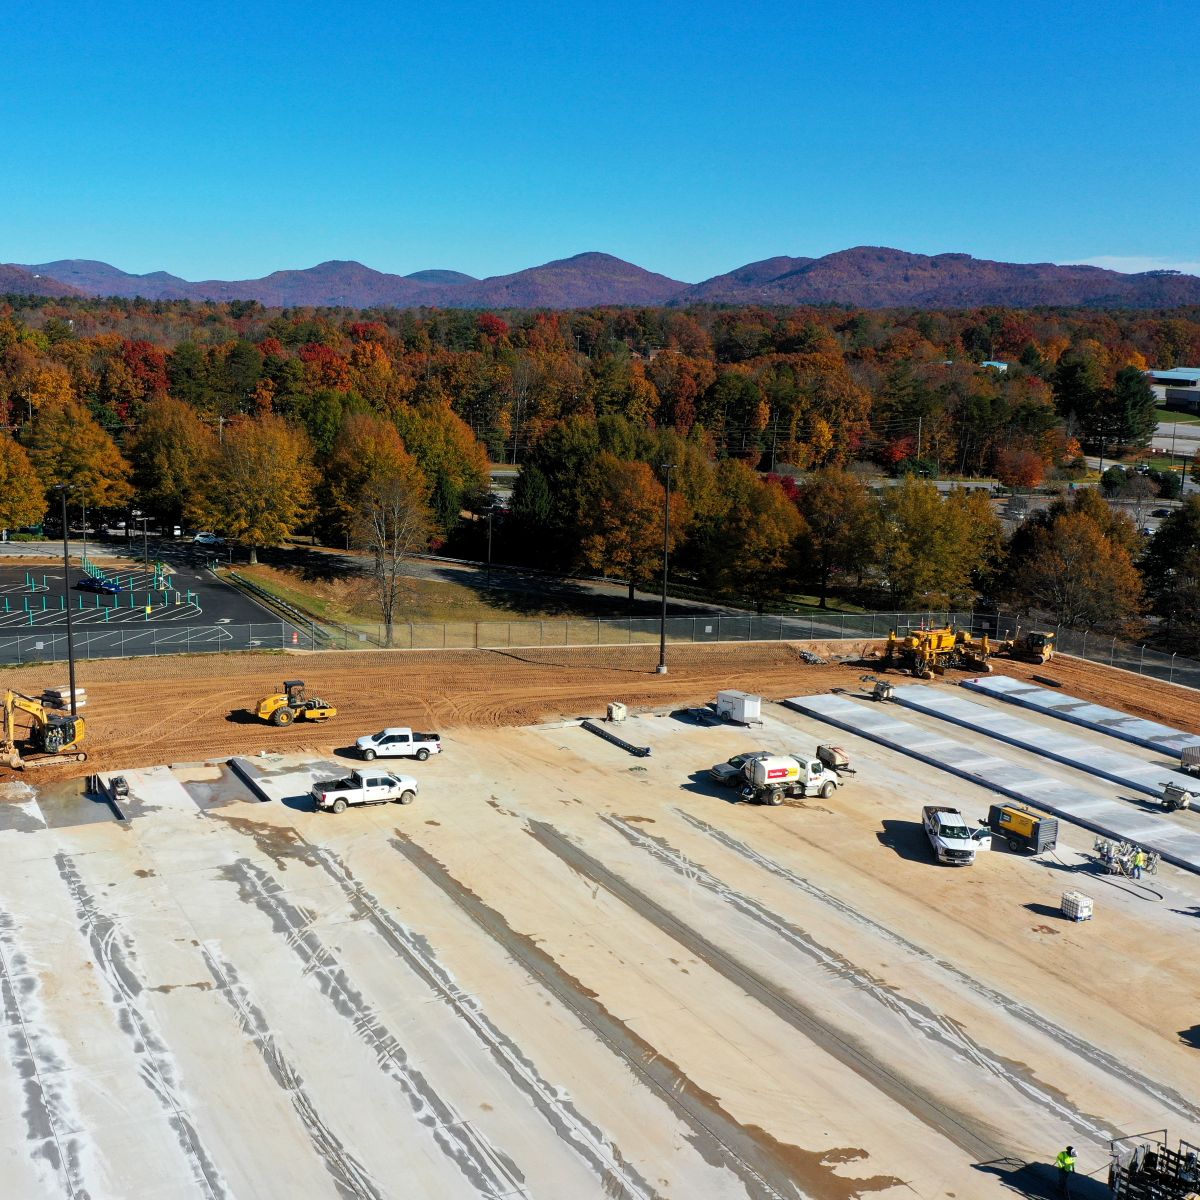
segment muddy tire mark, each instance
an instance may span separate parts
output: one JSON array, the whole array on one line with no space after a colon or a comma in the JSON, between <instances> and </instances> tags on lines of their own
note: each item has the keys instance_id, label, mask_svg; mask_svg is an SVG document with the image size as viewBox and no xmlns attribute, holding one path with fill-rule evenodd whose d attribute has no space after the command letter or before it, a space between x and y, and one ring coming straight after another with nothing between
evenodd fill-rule
<instances>
[{"instance_id":1,"label":"muddy tire mark","mask_svg":"<svg viewBox=\"0 0 1200 1200\"><path fill-rule=\"evenodd\" d=\"M674 873L706 891L801 952L831 977L842 981L895 1014L918 1035L1003 1082L1044 1111L1044 1115L1063 1121L1078 1133L1095 1140L1099 1146L1122 1136L1122 1131L1095 1116L1079 1112L1062 1092L1038 1080L1028 1066L1002 1058L965 1032L955 1022L870 975L842 955L816 941L810 935L755 900L735 890L660 837L650 836L620 818L603 816L601 820Z\"/></svg>"},{"instance_id":2,"label":"muddy tire mark","mask_svg":"<svg viewBox=\"0 0 1200 1200\"><path fill-rule=\"evenodd\" d=\"M202 955L220 993L236 1013L239 1024L259 1054L276 1084L286 1093L308 1136L313 1149L324 1164L340 1195L349 1200L384 1200L384 1196L367 1170L343 1144L324 1121L306 1090L301 1075L279 1046L272 1033L265 1015L254 1003L232 964L224 959L216 945L210 942L201 947Z\"/></svg>"},{"instance_id":3,"label":"muddy tire mark","mask_svg":"<svg viewBox=\"0 0 1200 1200\"><path fill-rule=\"evenodd\" d=\"M369 919L384 939L425 985L456 1014L521 1093L602 1181L606 1196L628 1200L652 1200L659 1194L624 1158L610 1139L576 1109L564 1093L541 1076L536 1067L479 1007L477 1000L460 989L449 971L440 963L428 942L397 921L369 890L363 887L334 853L314 846L315 856L358 913Z\"/></svg>"},{"instance_id":4,"label":"muddy tire mark","mask_svg":"<svg viewBox=\"0 0 1200 1200\"><path fill-rule=\"evenodd\" d=\"M856 909L849 904L719 828L712 825L677 807L674 812L695 829L769 873L787 882L847 919L921 960L935 966L971 992L1013 1017L1020 1024L1034 1029L1087 1063L1102 1070L1192 1122L1200 1122L1200 1105L1067 1030L1036 1011L976 979L952 963L939 958L923 947Z\"/></svg>"},{"instance_id":5,"label":"muddy tire mark","mask_svg":"<svg viewBox=\"0 0 1200 1200\"><path fill-rule=\"evenodd\" d=\"M9 911L0 909L0 1012L6 1028L7 1057L14 1077L20 1078L25 1098L26 1143L35 1165L48 1167L60 1192L74 1200L89 1200L91 1194L84 1179L79 1140L59 1127L82 1129L83 1123L75 1113L64 1063L53 1047L51 1036L41 1021L38 981L24 970L28 962L17 940L16 922Z\"/></svg>"},{"instance_id":6,"label":"muddy tire mark","mask_svg":"<svg viewBox=\"0 0 1200 1200\"><path fill-rule=\"evenodd\" d=\"M257 907L270 921L302 963L304 975L311 975L336 1013L349 1023L358 1039L370 1049L380 1070L400 1086L418 1123L430 1132L438 1148L481 1196L491 1200L525 1192L525 1178L512 1159L492 1145L444 1100L410 1059L399 1039L386 1027L333 954L310 928L314 919L288 899L281 885L267 872L245 858L220 869L222 876L238 886L240 899Z\"/></svg>"},{"instance_id":7,"label":"muddy tire mark","mask_svg":"<svg viewBox=\"0 0 1200 1200\"><path fill-rule=\"evenodd\" d=\"M506 952L531 978L577 1018L611 1052L690 1130L689 1141L708 1164L731 1171L741 1182L751 1200L852 1200L868 1192L884 1190L902 1183L893 1177L849 1178L836 1175L823 1153L805 1151L778 1141L764 1130L742 1125L723 1108L716 1097L702 1089L663 1054L605 1008L595 993L569 974L533 939L514 930L503 916L452 875L438 860L399 829L390 843L484 933Z\"/></svg>"},{"instance_id":8,"label":"muddy tire mark","mask_svg":"<svg viewBox=\"0 0 1200 1200\"><path fill-rule=\"evenodd\" d=\"M771 982L714 943L612 871L546 822L529 820L525 828L544 847L580 875L601 888L754 999L819 1048L851 1070L927 1126L969 1154L973 1161L988 1161L1009 1154L1009 1148L995 1144L995 1131L947 1108L914 1082L903 1078L869 1048L856 1042L795 999L783 995Z\"/></svg>"},{"instance_id":9,"label":"muddy tire mark","mask_svg":"<svg viewBox=\"0 0 1200 1200\"><path fill-rule=\"evenodd\" d=\"M211 1200L226 1200L232 1193L200 1137L194 1121L185 1106L175 1061L149 1015L137 1001L144 988L138 973L136 952L131 939L114 918L101 910L87 888L71 857L61 852L54 855L58 872L75 904L80 929L102 978L107 983L119 1026L132 1044L132 1051L140 1065L139 1076L161 1104L198 1189Z\"/></svg>"},{"instance_id":10,"label":"muddy tire mark","mask_svg":"<svg viewBox=\"0 0 1200 1200\"><path fill-rule=\"evenodd\" d=\"M283 850L263 825L237 818L223 818L234 830L255 840L261 850L276 856L281 854L318 864L337 885L355 913L369 921L398 957L436 998L450 1008L530 1104L601 1180L606 1195L618 1200L656 1200L658 1193L626 1159L608 1136L579 1112L566 1093L541 1075L532 1061L501 1031L479 1005L478 999L465 993L425 939L396 919L383 903L353 875L339 855L296 834Z\"/></svg>"}]
</instances>

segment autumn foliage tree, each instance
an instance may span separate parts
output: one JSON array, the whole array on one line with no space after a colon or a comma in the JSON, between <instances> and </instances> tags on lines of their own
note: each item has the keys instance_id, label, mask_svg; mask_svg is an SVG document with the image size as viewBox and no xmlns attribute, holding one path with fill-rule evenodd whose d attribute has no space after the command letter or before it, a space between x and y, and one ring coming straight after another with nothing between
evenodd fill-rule
<instances>
[{"instance_id":1,"label":"autumn foliage tree","mask_svg":"<svg viewBox=\"0 0 1200 1200\"><path fill-rule=\"evenodd\" d=\"M214 462L217 451L217 437L190 405L163 395L147 404L141 425L130 445L134 482L143 505L166 526L197 516L203 509L206 495L211 491Z\"/></svg>"},{"instance_id":2,"label":"autumn foliage tree","mask_svg":"<svg viewBox=\"0 0 1200 1200\"><path fill-rule=\"evenodd\" d=\"M29 457L46 491L61 484L71 487L74 499L85 503L90 507L114 507L126 503L132 496L129 465L109 435L92 417L85 406L73 399L44 404L36 414L31 427L26 428L25 439Z\"/></svg>"},{"instance_id":3,"label":"autumn foliage tree","mask_svg":"<svg viewBox=\"0 0 1200 1200\"><path fill-rule=\"evenodd\" d=\"M43 518L47 506L43 485L23 447L5 433L0 432L0 531L37 523Z\"/></svg>"},{"instance_id":4,"label":"autumn foliage tree","mask_svg":"<svg viewBox=\"0 0 1200 1200\"><path fill-rule=\"evenodd\" d=\"M580 522L580 555L583 563L595 571L628 579L629 601L633 601L636 586L650 583L661 566L663 547L664 488L647 463L622 460L605 451L598 456L585 483ZM686 502L676 491L671 496L671 530L669 548L673 548L681 535L686 517Z\"/></svg>"},{"instance_id":5,"label":"autumn foliage tree","mask_svg":"<svg viewBox=\"0 0 1200 1200\"><path fill-rule=\"evenodd\" d=\"M810 473L799 487L796 502L806 524L801 541L801 568L806 576L816 581L820 607L826 608L830 581L835 571L862 571L871 561L876 526L869 491L859 480L844 471L831 469Z\"/></svg>"},{"instance_id":6,"label":"autumn foliage tree","mask_svg":"<svg viewBox=\"0 0 1200 1200\"><path fill-rule=\"evenodd\" d=\"M269 415L256 419L248 419L229 425L215 460L212 486L206 500L207 518L213 528L249 546L249 562L257 563L257 547L279 545L309 517L318 474L313 464L311 444L305 433L278 416Z\"/></svg>"}]
</instances>

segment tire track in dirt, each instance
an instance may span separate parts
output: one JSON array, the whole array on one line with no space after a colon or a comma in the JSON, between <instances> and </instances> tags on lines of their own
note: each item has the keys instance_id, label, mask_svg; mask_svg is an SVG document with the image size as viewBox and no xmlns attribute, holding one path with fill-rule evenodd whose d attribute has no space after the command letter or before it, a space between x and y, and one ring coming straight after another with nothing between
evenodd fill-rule
<instances>
[{"instance_id":1,"label":"tire track in dirt","mask_svg":"<svg viewBox=\"0 0 1200 1200\"><path fill-rule=\"evenodd\" d=\"M144 987L137 969L137 956L131 940L114 917L99 908L70 856L61 852L54 855L59 874L75 904L80 931L88 945L101 977L107 983L119 1026L130 1041L132 1052L139 1062L139 1076L160 1103L189 1168L193 1183L210 1200L224 1200L232 1194L213 1158L200 1137L195 1121L186 1107L174 1058L139 999Z\"/></svg>"},{"instance_id":2,"label":"tire track in dirt","mask_svg":"<svg viewBox=\"0 0 1200 1200\"><path fill-rule=\"evenodd\" d=\"M834 1166L861 1157L861 1152L840 1147L818 1153L780 1142L762 1127L743 1125L725 1110L715 1096L701 1088L674 1063L602 1005L595 993L569 974L536 940L513 929L505 917L452 875L445 866L398 828L390 843L484 933L587 1028L691 1131L688 1140L709 1164L731 1171L741 1182L751 1200L859 1200L864 1194L904 1185L902 1180L889 1176L854 1178L836 1174Z\"/></svg>"},{"instance_id":3,"label":"tire track in dirt","mask_svg":"<svg viewBox=\"0 0 1200 1200\"><path fill-rule=\"evenodd\" d=\"M335 956L312 930L313 918L292 903L277 880L248 859L241 859L221 869L220 874L238 887L239 898L262 912L301 962L305 973L312 976L336 1013L349 1024L357 1038L371 1051L381 1072L400 1086L416 1121L431 1134L440 1151L481 1196L493 1200L525 1191L525 1177L512 1158L491 1144L438 1093L412 1061L398 1038L386 1027Z\"/></svg>"},{"instance_id":4,"label":"tire track in dirt","mask_svg":"<svg viewBox=\"0 0 1200 1200\"><path fill-rule=\"evenodd\" d=\"M1013 1018L1021 1025L1035 1029L1077 1057L1133 1087L1191 1122L1200 1123L1200 1105L1062 1027L1006 994L983 983L950 962L941 959L888 926L879 922L720 828L713 826L683 809L675 808L674 812L697 831L836 912L846 919L917 958L936 967L954 981Z\"/></svg>"},{"instance_id":5,"label":"tire track in dirt","mask_svg":"<svg viewBox=\"0 0 1200 1200\"><path fill-rule=\"evenodd\" d=\"M619 817L605 816L600 819L636 847L644 851L675 874L706 891L795 948L830 976L848 984L902 1019L917 1036L981 1069L1042 1109L1048 1117L1057 1118L1101 1146L1124 1132L1096 1117L1076 1110L1064 1093L1039 1080L1026 1065L1002 1058L946 1017L878 979L749 896L739 892L660 837L648 834Z\"/></svg>"},{"instance_id":6,"label":"tire track in dirt","mask_svg":"<svg viewBox=\"0 0 1200 1200\"><path fill-rule=\"evenodd\" d=\"M263 852L279 860L289 858L319 865L339 889L356 915L369 921L395 953L437 1000L448 1006L518 1090L603 1183L606 1195L618 1200L658 1200L659 1193L631 1166L611 1139L577 1110L565 1090L544 1079L533 1062L497 1027L476 998L464 992L424 938L396 919L380 900L354 876L339 855L296 834L281 840L279 832L243 818L220 816L223 821L240 834L251 837Z\"/></svg>"},{"instance_id":7,"label":"tire track in dirt","mask_svg":"<svg viewBox=\"0 0 1200 1200\"><path fill-rule=\"evenodd\" d=\"M995 1131L950 1108L898 1074L868 1048L850 1039L800 1002L781 995L771 982L727 952L609 869L545 821L526 820L525 829L541 845L581 877L598 886L754 999L824 1052L843 1064L932 1130L946 1138L980 1163L1011 1155L1012 1149L995 1144Z\"/></svg>"}]
</instances>

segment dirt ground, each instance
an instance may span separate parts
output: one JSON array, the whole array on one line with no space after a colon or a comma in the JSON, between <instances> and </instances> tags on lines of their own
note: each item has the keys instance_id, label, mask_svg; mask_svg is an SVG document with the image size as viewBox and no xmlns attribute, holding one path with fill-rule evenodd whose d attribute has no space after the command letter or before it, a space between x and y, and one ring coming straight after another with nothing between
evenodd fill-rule
<instances>
[{"instance_id":1,"label":"dirt ground","mask_svg":"<svg viewBox=\"0 0 1200 1200\"><path fill-rule=\"evenodd\" d=\"M873 670L869 662L837 663L831 657L871 652L871 643L765 643L668 646L668 675L657 676L658 646L493 650L425 651L177 656L79 663L76 683L87 691L88 763L81 767L39 768L39 777L63 777L90 771L199 760L217 755L335 746L387 725L406 725L434 731L460 727L518 726L556 719L603 714L608 701L620 700L634 709L710 702L720 689L739 688L773 699L857 685L860 676ZM1066 692L1193 732L1200 732L1193 691L1061 655L1048 667L994 659L995 670L1023 678L1040 675L1059 680ZM274 729L250 715L259 697L278 690L283 678L304 678L310 691L338 707L339 715L330 726ZM0 669L0 686L37 695L45 686L66 684L66 668L59 665ZM824 665L810 665L800 655L806 648L832 660Z\"/></svg>"}]
</instances>

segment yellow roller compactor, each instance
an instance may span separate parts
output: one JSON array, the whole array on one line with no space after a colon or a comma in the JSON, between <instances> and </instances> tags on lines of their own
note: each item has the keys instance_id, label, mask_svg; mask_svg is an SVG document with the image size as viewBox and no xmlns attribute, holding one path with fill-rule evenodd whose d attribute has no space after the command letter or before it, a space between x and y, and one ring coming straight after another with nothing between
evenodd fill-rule
<instances>
[{"instance_id":1,"label":"yellow roller compactor","mask_svg":"<svg viewBox=\"0 0 1200 1200\"><path fill-rule=\"evenodd\" d=\"M283 690L269 695L260 700L255 711L258 718L278 727L288 726L296 720L323 721L336 715L337 709L318 697L308 698L305 693L305 682L297 680L283 682Z\"/></svg>"}]
</instances>

